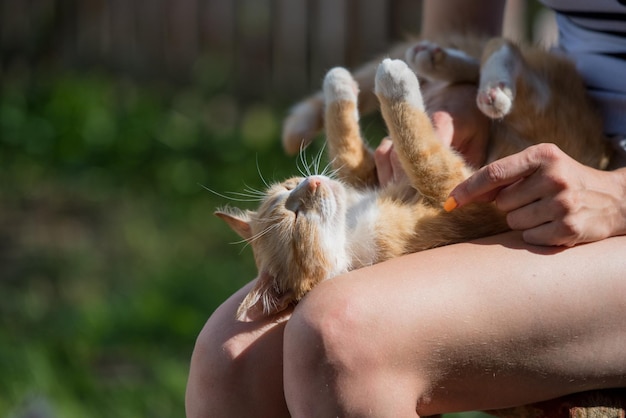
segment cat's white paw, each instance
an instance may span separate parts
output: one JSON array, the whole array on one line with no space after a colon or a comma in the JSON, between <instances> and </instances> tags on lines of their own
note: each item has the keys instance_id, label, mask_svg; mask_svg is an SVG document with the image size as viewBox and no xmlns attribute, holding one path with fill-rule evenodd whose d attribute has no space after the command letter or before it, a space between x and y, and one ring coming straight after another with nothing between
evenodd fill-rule
<instances>
[{"instance_id":1,"label":"cat's white paw","mask_svg":"<svg viewBox=\"0 0 626 418\"><path fill-rule=\"evenodd\" d=\"M500 119L507 115L511 110L513 103L513 93L511 88L504 82L497 82L480 88L477 95L476 101L479 108L485 115L493 119Z\"/></svg>"},{"instance_id":2,"label":"cat's white paw","mask_svg":"<svg viewBox=\"0 0 626 418\"><path fill-rule=\"evenodd\" d=\"M436 72L438 67L442 64L445 59L447 54L445 50L438 45L429 41L420 41L414 46L408 49L405 54L405 60L417 73L427 75Z\"/></svg>"},{"instance_id":3,"label":"cat's white paw","mask_svg":"<svg viewBox=\"0 0 626 418\"><path fill-rule=\"evenodd\" d=\"M519 73L521 64L517 53L507 43L495 50L482 66L480 77L480 81L476 101L479 108L484 114L493 119L503 118L511 111L516 93L515 88L515 79Z\"/></svg>"},{"instance_id":4,"label":"cat's white paw","mask_svg":"<svg viewBox=\"0 0 626 418\"><path fill-rule=\"evenodd\" d=\"M478 80L480 65L479 61L461 50L450 48L444 48L432 42L423 40L406 51L405 58L407 62L419 77L430 81L439 80L451 82L475 82Z\"/></svg>"},{"instance_id":5,"label":"cat's white paw","mask_svg":"<svg viewBox=\"0 0 626 418\"><path fill-rule=\"evenodd\" d=\"M358 94L358 86L349 71L344 68L336 67L326 73L323 84L323 90L326 104L327 103L338 101L346 101L357 102Z\"/></svg>"},{"instance_id":6,"label":"cat's white paw","mask_svg":"<svg viewBox=\"0 0 626 418\"><path fill-rule=\"evenodd\" d=\"M379 66L376 74L375 87L376 94L390 100L399 101L406 101L411 105L421 110L424 110L424 105L419 83L416 76L403 60L397 60L385 59Z\"/></svg>"}]
</instances>

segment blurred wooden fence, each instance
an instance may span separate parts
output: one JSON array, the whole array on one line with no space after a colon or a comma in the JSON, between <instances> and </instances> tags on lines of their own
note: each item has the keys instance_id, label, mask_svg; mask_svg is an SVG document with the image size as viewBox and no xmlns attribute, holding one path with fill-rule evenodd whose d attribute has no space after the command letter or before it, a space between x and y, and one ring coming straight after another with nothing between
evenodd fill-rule
<instances>
[{"instance_id":1,"label":"blurred wooden fence","mask_svg":"<svg viewBox=\"0 0 626 418\"><path fill-rule=\"evenodd\" d=\"M355 65L380 53L393 41L419 30L421 0L0 0L0 43L3 70L30 67L44 68L52 63L82 69L99 67L137 77L164 77L185 81L193 77L195 72L203 71L206 77L223 77L236 93L245 97L260 98L270 95L281 98L292 98L317 87L325 71L335 65ZM508 0L520 5L525 0Z\"/></svg>"},{"instance_id":2,"label":"blurred wooden fence","mask_svg":"<svg viewBox=\"0 0 626 418\"><path fill-rule=\"evenodd\" d=\"M307 91L312 82L316 84L329 66L355 64L383 50L391 40L400 38L405 31L416 31L422 2L414 0L1 0L0 41L3 68L43 65L53 62L80 68L101 67L137 76L164 77L186 80L191 76L199 59L203 59L203 70L227 73L239 93L254 96L267 95L269 88L283 96L292 96Z\"/></svg>"}]
</instances>

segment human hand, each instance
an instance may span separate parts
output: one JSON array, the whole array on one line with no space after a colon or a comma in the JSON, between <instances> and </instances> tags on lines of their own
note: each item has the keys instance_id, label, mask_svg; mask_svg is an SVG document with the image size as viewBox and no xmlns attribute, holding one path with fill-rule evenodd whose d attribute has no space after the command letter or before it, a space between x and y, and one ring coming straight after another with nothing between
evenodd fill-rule
<instances>
[{"instance_id":1,"label":"human hand","mask_svg":"<svg viewBox=\"0 0 626 418\"><path fill-rule=\"evenodd\" d=\"M377 171L377 176L380 185L385 185L392 182L397 182L399 179L407 177L403 169L393 146L393 142L389 137L385 137L376 149L374 153L374 158Z\"/></svg>"},{"instance_id":2,"label":"human hand","mask_svg":"<svg viewBox=\"0 0 626 418\"><path fill-rule=\"evenodd\" d=\"M523 238L527 243L539 245L558 245L571 246L581 243L596 241L607 237L626 233L626 206L623 202L626 188L625 171L600 171L578 163L553 144L539 144L485 166L457 186L450 194L450 201L460 207L469 203L494 201L498 208L507 213L507 223L512 229L523 231Z\"/></svg>"}]
</instances>

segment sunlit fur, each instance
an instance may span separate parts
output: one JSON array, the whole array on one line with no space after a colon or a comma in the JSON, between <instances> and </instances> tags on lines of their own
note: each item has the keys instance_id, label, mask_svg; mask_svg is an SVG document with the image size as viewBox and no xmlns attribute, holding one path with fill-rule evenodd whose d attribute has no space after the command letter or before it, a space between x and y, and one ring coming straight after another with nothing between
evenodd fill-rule
<instances>
[{"instance_id":1,"label":"sunlit fur","mask_svg":"<svg viewBox=\"0 0 626 418\"><path fill-rule=\"evenodd\" d=\"M324 82L325 124L329 155L333 171L332 175L318 175L319 157L314 162L317 171L310 173L310 166L305 164L305 175L269 186L257 211L222 210L216 213L252 246L259 274L256 284L239 308L238 317L242 319L277 313L298 301L317 284L344 272L412 252L498 233L508 229L504 215L491 204L471 204L448 213L442 210L442 205L452 188L473 172L459 155L439 142L425 109L418 79L404 61L385 60L379 65L375 78L375 90L383 116L408 179L379 187L372 152L360 136L357 108L358 86L348 70L337 67L328 73ZM481 99L481 94L503 94L506 105L493 112L494 125L489 157L495 159L538 142L553 142L574 157L596 167L602 164L604 153L601 125L584 93L584 88L573 67L562 59L532 49L523 53L515 46L500 39L486 44L482 67L479 60L459 54L433 49L433 45L420 45L410 53L437 53L438 65L445 61L452 68L439 69L448 79L461 69L460 78L479 78L478 105L493 106L495 102Z\"/></svg>"}]
</instances>

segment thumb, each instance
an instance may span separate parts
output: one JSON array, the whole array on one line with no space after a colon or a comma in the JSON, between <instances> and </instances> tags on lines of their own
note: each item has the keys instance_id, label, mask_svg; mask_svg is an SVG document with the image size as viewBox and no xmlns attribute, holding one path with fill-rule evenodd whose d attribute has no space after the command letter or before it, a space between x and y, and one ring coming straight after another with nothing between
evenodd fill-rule
<instances>
[{"instance_id":1,"label":"thumb","mask_svg":"<svg viewBox=\"0 0 626 418\"><path fill-rule=\"evenodd\" d=\"M443 111L436 111L431 115L433 126L439 139L442 143L450 148L453 141L454 133L453 117L447 112Z\"/></svg>"}]
</instances>

